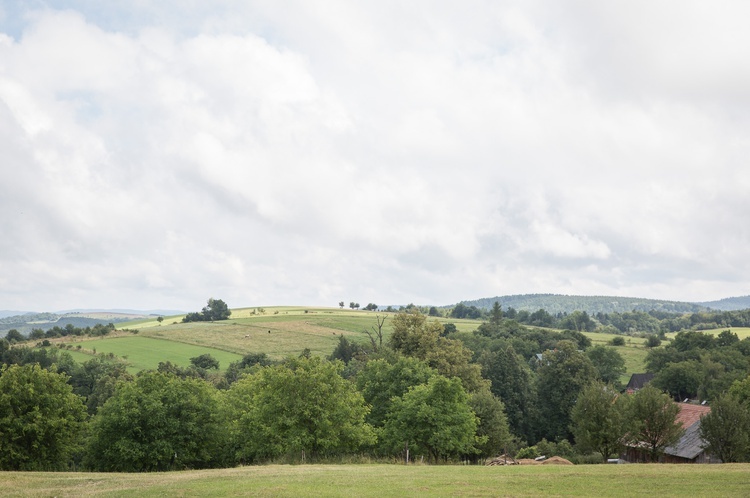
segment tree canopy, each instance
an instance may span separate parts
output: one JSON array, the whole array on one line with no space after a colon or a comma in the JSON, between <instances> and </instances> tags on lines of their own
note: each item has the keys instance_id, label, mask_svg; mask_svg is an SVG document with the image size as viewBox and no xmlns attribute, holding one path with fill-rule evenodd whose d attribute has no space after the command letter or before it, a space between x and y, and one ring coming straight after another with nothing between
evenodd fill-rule
<instances>
[{"instance_id":1,"label":"tree canopy","mask_svg":"<svg viewBox=\"0 0 750 498\"><path fill-rule=\"evenodd\" d=\"M209 321L219 321L228 319L231 315L231 311L223 300L219 299L209 298L206 305L201 312L197 312L189 313L183 318L182 322Z\"/></svg>"},{"instance_id":2,"label":"tree canopy","mask_svg":"<svg viewBox=\"0 0 750 498\"><path fill-rule=\"evenodd\" d=\"M221 463L217 457L223 446L218 394L214 387L203 380L191 378L182 379L170 374L155 372L141 374L134 382L120 383L115 393L100 409L92 421L87 463L91 468L101 471L158 471L215 466Z\"/></svg>"},{"instance_id":3,"label":"tree canopy","mask_svg":"<svg viewBox=\"0 0 750 498\"><path fill-rule=\"evenodd\" d=\"M227 394L227 398L232 426L232 444L236 452L235 458L241 462L253 462L291 454L318 456L344 451L354 451L364 445L374 444L376 438L372 427L364 421L369 410L362 396L351 383L339 375L344 365L340 362L329 362L316 357L307 358L301 357L284 363L262 368L234 383Z\"/></svg>"},{"instance_id":4,"label":"tree canopy","mask_svg":"<svg viewBox=\"0 0 750 498\"><path fill-rule=\"evenodd\" d=\"M413 452L428 454L436 463L441 458L462 454L466 455L476 453L478 445L486 442L487 437L478 437L476 433L479 421L469 402L469 397L459 379L438 375L430 378L427 384L422 384L412 388L400 398L394 398L388 413L383 431L384 442L393 452L397 452L406 445Z\"/></svg>"},{"instance_id":5,"label":"tree canopy","mask_svg":"<svg viewBox=\"0 0 750 498\"><path fill-rule=\"evenodd\" d=\"M70 458L78 446L86 414L82 398L74 394L72 388L67 382L67 376L49 371L37 365L13 365L1 367L0 375L0 470L62 470L67 468Z\"/></svg>"}]
</instances>

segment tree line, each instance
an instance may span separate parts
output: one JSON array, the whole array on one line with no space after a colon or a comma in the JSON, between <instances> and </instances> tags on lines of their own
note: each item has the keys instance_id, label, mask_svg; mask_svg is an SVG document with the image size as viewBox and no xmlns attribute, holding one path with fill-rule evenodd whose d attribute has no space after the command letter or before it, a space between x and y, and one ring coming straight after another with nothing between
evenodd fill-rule
<instances>
[{"instance_id":1,"label":"tree line","mask_svg":"<svg viewBox=\"0 0 750 498\"><path fill-rule=\"evenodd\" d=\"M651 350L648 363L658 370L653 387L631 397L620 395L624 361L615 348L594 345L578 330L553 331L526 327L507 317L498 305L473 333L460 333L415 310L388 315L393 331L387 341L377 334L383 323L379 315L369 343L355 343L342 336L328 359L312 357L309 351L277 362L260 353L248 354L221 373L218 362L209 355L193 358L188 368L161 362L156 370L129 375L123 366L95 358L79 365L66 352L51 348L39 350L0 341L0 445L4 448L0 468L18 470L85 469L107 471L148 471L221 467L277 461L318 461L360 453L392 461L418 456L434 461L475 460L504 453L532 455L540 450L583 461L596 451L598 461L613 455L629 439L649 442L642 430L650 412L635 407L671 406L672 387L659 376L685 360L699 363L703 373L720 372L719 380L705 385L716 401L716 427L707 423L707 438L718 448L728 447L726 458L748 459L747 447L736 440L728 441L724 413L747 414L749 340L740 340L728 333L708 340L699 332L685 332L667 346ZM655 459L676 431L650 446ZM732 436L748 437L743 424L733 424Z\"/></svg>"}]
</instances>

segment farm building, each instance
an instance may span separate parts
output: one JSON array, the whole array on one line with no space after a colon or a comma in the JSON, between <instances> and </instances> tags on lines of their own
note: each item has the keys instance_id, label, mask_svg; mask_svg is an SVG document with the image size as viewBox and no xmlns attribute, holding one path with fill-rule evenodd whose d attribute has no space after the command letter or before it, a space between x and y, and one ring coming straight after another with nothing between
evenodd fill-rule
<instances>
[{"instance_id":1,"label":"farm building","mask_svg":"<svg viewBox=\"0 0 750 498\"><path fill-rule=\"evenodd\" d=\"M632 375L626 387L626 392L631 394L643 388L647 384L654 378L655 374L651 373L637 373Z\"/></svg>"},{"instance_id":2,"label":"farm building","mask_svg":"<svg viewBox=\"0 0 750 498\"><path fill-rule=\"evenodd\" d=\"M710 412L709 406L686 403L678 403L680 410L677 416L677 422L682 424L685 432L677 443L666 448L660 460L664 463L722 463L719 459L706 453L703 447L705 443L700 436L700 418ZM623 459L629 462L648 462L648 452L638 447L627 447Z\"/></svg>"}]
</instances>

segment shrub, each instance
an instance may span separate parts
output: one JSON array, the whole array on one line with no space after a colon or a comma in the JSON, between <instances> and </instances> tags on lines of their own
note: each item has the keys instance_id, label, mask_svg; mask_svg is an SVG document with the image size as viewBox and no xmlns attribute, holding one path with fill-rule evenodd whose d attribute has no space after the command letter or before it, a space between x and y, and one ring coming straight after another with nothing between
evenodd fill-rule
<instances>
[{"instance_id":1,"label":"shrub","mask_svg":"<svg viewBox=\"0 0 750 498\"><path fill-rule=\"evenodd\" d=\"M625 344L625 338L621 336L617 336L617 337L612 338L611 342L610 340L611 345L616 346L624 346Z\"/></svg>"}]
</instances>

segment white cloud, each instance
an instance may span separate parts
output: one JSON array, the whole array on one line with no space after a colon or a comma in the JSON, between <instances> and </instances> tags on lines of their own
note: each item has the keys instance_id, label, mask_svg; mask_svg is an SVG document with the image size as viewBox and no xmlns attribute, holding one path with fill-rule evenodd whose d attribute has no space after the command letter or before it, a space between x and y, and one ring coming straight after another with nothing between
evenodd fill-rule
<instances>
[{"instance_id":1,"label":"white cloud","mask_svg":"<svg viewBox=\"0 0 750 498\"><path fill-rule=\"evenodd\" d=\"M210 295L224 297L233 305L289 303L334 304L343 298L383 303L422 302L441 304L474 297L523 292L610 293L699 300L745 293L750 270L744 252L750 237L744 223L750 174L742 165L748 153L748 69L742 49L749 41L737 11L743 4L683 4L677 9L636 2L624 6L579 1L563 8L546 3L478 2L460 6L449 3L216 3L212 5L114 3L96 10L72 0L63 9L26 12L21 30L0 19L0 96L0 148L4 151L0 251L3 308L122 307L196 307Z\"/></svg>"}]
</instances>

